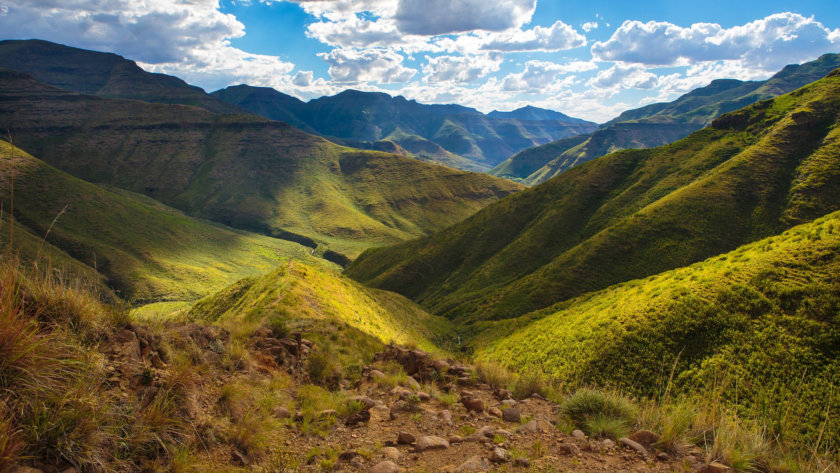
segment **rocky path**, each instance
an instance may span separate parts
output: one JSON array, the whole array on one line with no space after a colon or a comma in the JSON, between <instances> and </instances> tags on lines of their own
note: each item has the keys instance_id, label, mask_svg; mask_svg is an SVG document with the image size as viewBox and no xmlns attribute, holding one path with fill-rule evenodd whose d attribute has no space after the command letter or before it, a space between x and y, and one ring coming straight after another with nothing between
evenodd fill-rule
<instances>
[{"instance_id":1,"label":"rocky path","mask_svg":"<svg viewBox=\"0 0 840 473\"><path fill-rule=\"evenodd\" d=\"M368 471L372 473L417 472L539 471L612 472L726 472L729 468L716 464L707 465L702 462L703 452L699 450L679 458L650 447L659 438L652 432L638 431L629 439L620 439L618 443L608 439L587 439L580 430L567 435L555 426L559 407L537 395L517 402L505 390L492 390L488 385L476 383L465 366L448 363L439 370L448 374L439 385L441 389L458 395L441 400L421 391L416 379L408 380L407 385L390 388L382 383L382 373L369 367L365 369L363 381L354 389L365 406L362 413L347 419L336 419L337 423L323 438L294 432L287 443L297 458L307 458L301 471L324 471L325 467L335 471ZM417 378L438 371L423 352L393 347L379 358L398 361ZM328 460L338 455L334 464Z\"/></svg>"}]
</instances>

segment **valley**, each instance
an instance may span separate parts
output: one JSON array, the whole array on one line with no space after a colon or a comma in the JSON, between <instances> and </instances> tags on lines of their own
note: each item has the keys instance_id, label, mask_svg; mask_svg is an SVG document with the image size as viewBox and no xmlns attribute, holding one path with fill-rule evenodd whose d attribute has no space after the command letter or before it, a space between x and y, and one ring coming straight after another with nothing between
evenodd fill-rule
<instances>
[{"instance_id":1,"label":"valley","mask_svg":"<svg viewBox=\"0 0 840 473\"><path fill-rule=\"evenodd\" d=\"M0 226L0 471L19 473L246 471L472 472L477 471L840 472L840 423L835 415L840 375L840 58L836 53L786 67L766 81L719 79L670 101L628 110L601 125L535 106L485 113L461 104L425 104L399 95L350 89L306 101L272 88L233 84L210 94L172 75L148 72L130 58L38 40L0 40Z\"/></svg>"}]
</instances>

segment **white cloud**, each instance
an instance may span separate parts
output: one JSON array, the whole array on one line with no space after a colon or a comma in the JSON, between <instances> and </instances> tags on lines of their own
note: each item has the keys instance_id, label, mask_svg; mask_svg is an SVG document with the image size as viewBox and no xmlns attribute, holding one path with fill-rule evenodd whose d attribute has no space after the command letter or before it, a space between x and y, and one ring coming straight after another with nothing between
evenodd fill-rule
<instances>
[{"instance_id":1,"label":"white cloud","mask_svg":"<svg viewBox=\"0 0 840 473\"><path fill-rule=\"evenodd\" d=\"M587 86L603 89L628 89L632 88L643 89L650 89L654 87L658 84L658 76L652 73L648 72L641 66L633 64L616 64L608 69L599 71L598 74L587 82Z\"/></svg>"},{"instance_id":2,"label":"white cloud","mask_svg":"<svg viewBox=\"0 0 840 473\"><path fill-rule=\"evenodd\" d=\"M652 65L689 65L708 61L739 60L744 68L768 72L777 70L790 63L800 63L836 49L840 46L840 29L831 30L812 18L808 18L796 13L787 12L771 15L744 25L725 29L715 23L699 23L684 27L665 22L653 22L625 21L607 42L596 42L591 49L594 58L606 61L621 61Z\"/></svg>"},{"instance_id":3,"label":"white cloud","mask_svg":"<svg viewBox=\"0 0 840 473\"><path fill-rule=\"evenodd\" d=\"M587 22L582 24L581 27L584 31L588 33L589 32L598 28L599 24L597 22L591 21L593 22Z\"/></svg>"},{"instance_id":4,"label":"white cloud","mask_svg":"<svg viewBox=\"0 0 840 473\"><path fill-rule=\"evenodd\" d=\"M520 51L556 51L570 49L586 45L586 38L574 29L561 21L557 21L551 27L542 27L538 26L528 30L519 30L511 32L491 34L485 37L485 42L481 45L481 49L488 50L509 52Z\"/></svg>"},{"instance_id":5,"label":"white cloud","mask_svg":"<svg viewBox=\"0 0 840 473\"><path fill-rule=\"evenodd\" d=\"M536 6L536 0L498 0L491 2L484 0L400 0L395 16L400 32L430 36L465 32L477 30L492 31L502 31L520 27L530 21Z\"/></svg>"},{"instance_id":6,"label":"white cloud","mask_svg":"<svg viewBox=\"0 0 840 473\"><path fill-rule=\"evenodd\" d=\"M329 64L329 74L335 82L352 84L364 82L391 83L403 83L409 81L418 71L402 66L403 57L399 54L392 51L375 49L370 49L358 51L351 49L335 49L328 53L322 53L318 55Z\"/></svg>"},{"instance_id":7,"label":"white cloud","mask_svg":"<svg viewBox=\"0 0 840 473\"><path fill-rule=\"evenodd\" d=\"M311 85L313 81L314 75L312 71L299 71L291 80L292 84L301 87L307 87Z\"/></svg>"},{"instance_id":8,"label":"white cloud","mask_svg":"<svg viewBox=\"0 0 840 473\"><path fill-rule=\"evenodd\" d=\"M510 92L551 93L568 87L574 83L575 77L571 76L561 80L559 76L573 72L581 72L598 68L594 63L581 61L577 61L566 64L560 64L542 61L528 61L521 73L507 75L502 81L502 89Z\"/></svg>"},{"instance_id":9,"label":"white cloud","mask_svg":"<svg viewBox=\"0 0 840 473\"><path fill-rule=\"evenodd\" d=\"M426 56L426 65L423 66L424 80L429 83L448 82L456 82L463 83L474 82L492 72L498 71L503 60L503 55L499 53L491 53L480 56L446 56L432 57Z\"/></svg>"},{"instance_id":10,"label":"white cloud","mask_svg":"<svg viewBox=\"0 0 840 473\"><path fill-rule=\"evenodd\" d=\"M232 15L220 13L216 0L183 0L179 1L153 0L138 2L131 0L65 0L3 0L8 9L7 14L0 19L0 28L6 38L26 38L35 37L78 47L117 53L137 61L150 70L177 75L189 82L202 84L206 87L225 86L238 81L251 81L256 84L264 84L290 73L295 66L274 56L251 54L232 47L228 40L244 36L244 26Z\"/></svg>"}]
</instances>

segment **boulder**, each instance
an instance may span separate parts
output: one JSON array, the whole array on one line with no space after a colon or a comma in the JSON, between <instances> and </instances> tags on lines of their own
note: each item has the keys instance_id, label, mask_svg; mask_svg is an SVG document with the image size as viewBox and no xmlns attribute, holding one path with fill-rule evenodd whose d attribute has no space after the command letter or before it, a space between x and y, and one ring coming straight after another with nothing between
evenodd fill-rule
<instances>
[{"instance_id":1,"label":"boulder","mask_svg":"<svg viewBox=\"0 0 840 473\"><path fill-rule=\"evenodd\" d=\"M370 469L368 473L398 473L401 471L399 467L391 461L384 461L377 464Z\"/></svg>"},{"instance_id":2,"label":"boulder","mask_svg":"<svg viewBox=\"0 0 840 473\"><path fill-rule=\"evenodd\" d=\"M509 461L509 455L508 451L500 447L495 447L492 452L490 457L490 461L494 463L504 463Z\"/></svg>"},{"instance_id":3,"label":"boulder","mask_svg":"<svg viewBox=\"0 0 840 473\"><path fill-rule=\"evenodd\" d=\"M349 426L353 426L362 423L366 423L370 421L371 415L370 410L363 410L353 414L349 416L345 422L345 425Z\"/></svg>"},{"instance_id":4,"label":"boulder","mask_svg":"<svg viewBox=\"0 0 840 473\"><path fill-rule=\"evenodd\" d=\"M661 436L651 431L643 429L635 432L628 438L646 447L650 447L651 446L660 440Z\"/></svg>"},{"instance_id":5,"label":"boulder","mask_svg":"<svg viewBox=\"0 0 840 473\"><path fill-rule=\"evenodd\" d=\"M505 422L516 423L520 423L521 419L521 414L518 408L514 407L509 407L502 412L502 418Z\"/></svg>"},{"instance_id":6,"label":"boulder","mask_svg":"<svg viewBox=\"0 0 840 473\"><path fill-rule=\"evenodd\" d=\"M624 437L619 439L619 444L623 445L636 451L640 454L647 459L650 459L650 455L648 451L640 444L628 438Z\"/></svg>"},{"instance_id":7,"label":"boulder","mask_svg":"<svg viewBox=\"0 0 840 473\"><path fill-rule=\"evenodd\" d=\"M502 411L496 407L492 407L488 409L488 414L491 416L498 418L502 418Z\"/></svg>"},{"instance_id":8,"label":"boulder","mask_svg":"<svg viewBox=\"0 0 840 473\"><path fill-rule=\"evenodd\" d=\"M277 418L282 419L286 419L291 418L291 413L287 408L280 406L276 406L273 410L273 415Z\"/></svg>"},{"instance_id":9,"label":"boulder","mask_svg":"<svg viewBox=\"0 0 840 473\"><path fill-rule=\"evenodd\" d=\"M446 449L450 446L448 441L440 437L434 436L425 436L420 438L416 441L415 448L415 452L423 452L428 450L437 449Z\"/></svg>"},{"instance_id":10,"label":"boulder","mask_svg":"<svg viewBox=\"0 0 840 473\"><path fill-rule=\"evenodd\" d=\"M400 458L400 453L398 449L394 447L384 447L379 451L384 457L390 460L395 461Z\"/></svg>"},{"instance_id":11,"label":"boulder","mask_svg":"<svg viewBox=\"0 0 840 473\"><path fill-rule=\"evenodd\" d=\"M455 469L455 473L469 473L478 472L489 471L491 467L487 460L477 455L470 458Z\"/></svg>"},{"instance_id":12,"label":"boulder","mask_svg":"<svg viewBox=\"0 0 840 473\"><path fill-rule=\"evenodd\" d=\"M398 433L397 443L403 445L409 445L414 443L416 439L414 435L410 433L402 431Z\"/></svg>"},{"instance_id":13,"label":"boulder","mask_svg":"<svg viewBox=\"0 0 840 473\"><path fill-rule=\"evenodd\" d=\"M448 410L444 409L438 413L438 417L440 418L442 422L449 426L453 425L452 416L451 412Z\"/></svg>"},{"instance_id":14,"label":"boulder","mask_svg":"<svg viewBox=\"0 0 840 473\"><path fill-rule=\"evenodd\" d=\"M465 397L462 397L461 402L466 407L468 411L482 412L484 409L484 402L480 399L469 396Z\"/></svg>"}]
</instances>

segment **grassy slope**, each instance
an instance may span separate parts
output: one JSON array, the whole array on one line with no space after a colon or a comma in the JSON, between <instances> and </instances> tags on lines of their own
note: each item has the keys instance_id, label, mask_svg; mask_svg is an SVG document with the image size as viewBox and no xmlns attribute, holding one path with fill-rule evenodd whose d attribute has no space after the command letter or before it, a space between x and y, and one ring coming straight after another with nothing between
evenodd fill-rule
<instances>
[{"instance_id":1,"label":"grassy slope","mask_svg":"<svg viewBox=\"0 0 840 473\"><path fill-rule=\"evenodd\" d=\"M840 72L790 94L724 116L712 126L671 145L655 149L624 151L581 165L544 184L498 202L461 223L436 234L407 243L365 252L348 269L348 274L361 281L408 296L436 313L476 320L514 317L609 285L688 265L840 208L840 164L836 158L840 144L840 129L836 128L840 106Z\"/></svg>"},{"instance_id":2,"label":"grassy slope","mask_svg":"<svg viewBox=\"0 0 840 473\"><path fill-rule=\"evenodd\" d=\"M833 69L840 66L840 54L826 54L818 59L801 65L789 65L765 82L743 82L735 80L718 80L705 87L696 89L669 103L658 103L627 111L604 125L584 142L579 144L556 142L526 151L512 157L490 172L494 175L519 178L528 185L537 185L581 163L622 149L637 148L648 148L671 143L711 123L713 119L725 113L736 110L761 100L784 94L823 77ZM516 160L527 160L527 165L516 164Z\"/></svg>"},{"instance_id":3,"label":"grassy slope","mask_svg":"<svg viewBox=\"0 0 840 473\"><path fill-rule=\"evenodd\" d=\"M262 318L279 319L289 328L309 330L312 323L330 322L347 325L383 342L415 343L421 348L434 351L447 344L455 330L445 318L430 315L417 305L399 295L365 287L335 272L296 262L290 262L261 277L244 279L220 292L197 302L189 312L190 317L228 323L258 323Z\"/></svg>"},{"instance_id":4,"label":"grassy slope","mask_svg":"<svg viewBox=\"0 0 840 473\"><path fill-rule=\"evenodd\" d=\"M523 188L518 184L485 175L466 173L386 153L344 148L281 123L246 115L218 115L192 107L103 99L70 93L38 83L23 74L5 71L0 82L0 128L11 128L17 145L51 164L88 181L105 183L150 196L195 216L211 219L234 227L298 241L314 246L318 243L352 257L371 245L382 245L409 239L453 224L495 200Z\"/></svg>"},{"instance_id":5,"label":"grassy slope","mask_svg":"<svg viewBox=\"0 0 840 473\"><path fill-rule=\"evenodd\" d=\"M778 434L813 444L818 437L828 404L838 399L836 389L840 378L840 211L813 222L794 227L781 235L762 240L696 264L640 280L631 281L563 303L561 307L492 328L476 342L481 358L498 360L518 370L538 369L570 385L612 385L641 396L661 395L676 359L676 389L699 393L716 384L723 386L725 398L764 418ZM840 422L834 415L826 426L823 440L835 446L840 439Z\"/></svg>"},{"instance_id":6,"label":"grassy slope","mask_svg":"<svg viewBox=\"0 0 840 473\"><path fill-rule=\"evenodd\" d=\"M52 167L0 140L0 195L4 209L10 209L10 177L14 172L14 214L19 225L14 234L23 257L34 258L38 253L39 241L53 222L44 251L51 251L53 262L79 272L94 268L107 277L109 284L126 298L140 302L193 299L206 295L246 276L264 273L289 258L330 265L309 255L308 249L298 244L240 231L190 217L145 197L118 190L110 190L82 181ZM52 251L51 246L61 248L61 252ZM80 263L73 263L67 255L71 256Z\"/></svg>"}]
</instances>

